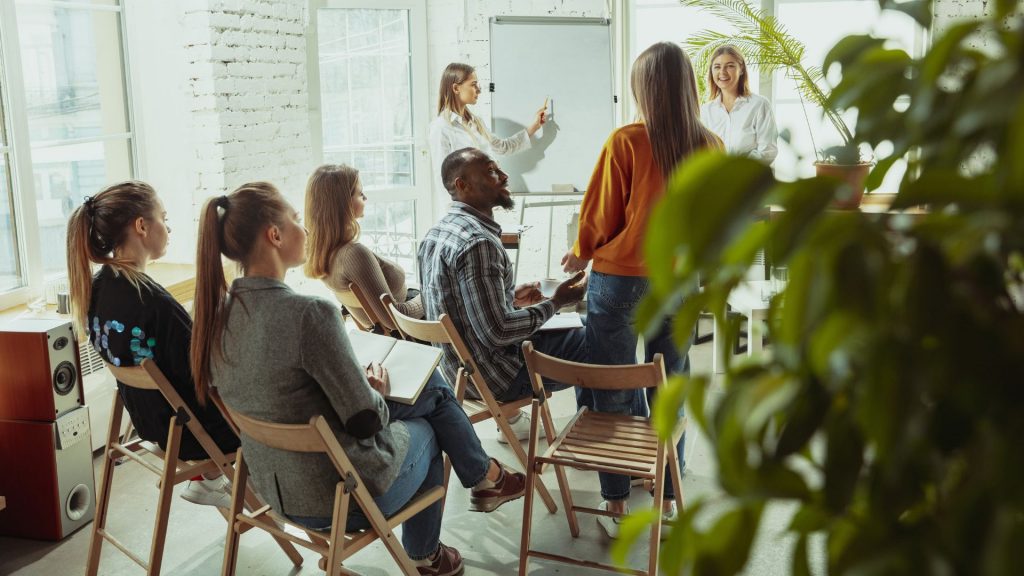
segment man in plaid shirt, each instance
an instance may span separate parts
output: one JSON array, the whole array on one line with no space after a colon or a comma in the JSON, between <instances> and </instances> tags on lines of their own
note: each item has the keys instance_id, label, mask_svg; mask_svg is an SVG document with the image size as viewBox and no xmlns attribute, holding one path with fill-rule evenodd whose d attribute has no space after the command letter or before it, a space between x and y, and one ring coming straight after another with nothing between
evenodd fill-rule
<instances>
[{"instance_id":1,"label":"man in plaid shirt","mask_svg":"<svg viewBox=\"0 0 1024 576\"><path fill-rule=\"evenodd\" d=\"M584 329L536 332L561 307L581 301L586 289L583 271L562 283L549 300L541 294L538 282L514 286L512 265L500 241L501 228L493 219L493 208L513 209L514 202L508 189L508 177L489 156L475 148L465 148L451 153L442 164L442 179L453 201L446 215L429 231L419 247L418 256L422 298L427 320L436 320L444 313L448 314L465 342L496 399L505 402L528 396L532 391L521 350L521 343L529 338L538 351L569 360L585 362L587 351ZM441 370L449 382L454 382L459 363L453 350L445 346Z\"/></svg>"}]
</instances>

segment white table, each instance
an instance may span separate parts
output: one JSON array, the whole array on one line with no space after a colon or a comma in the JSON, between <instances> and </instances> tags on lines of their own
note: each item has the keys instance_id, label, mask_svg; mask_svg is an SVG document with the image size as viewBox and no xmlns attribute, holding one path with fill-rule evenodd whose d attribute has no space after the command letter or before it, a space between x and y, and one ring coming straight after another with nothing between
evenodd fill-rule
<instances>
[{"instance_id":1,"label":"white table","mask_svg":"<svg viewBox=\"0 0 1024 576\"><path fill-rule=\"evenodd\" d=\"M771 293L773 289L773 281L753 280L740 283L729 295L727 302L732 309L746 317L748 338L747 351L748 356L761 353L763 348L763 330L764 322L767 318ZM724 373L724 365L723 348L720 338L725 332L724 326L720 326L717 318L714 327L713 352L713 373Z\"/></svg>"}]
</instances>

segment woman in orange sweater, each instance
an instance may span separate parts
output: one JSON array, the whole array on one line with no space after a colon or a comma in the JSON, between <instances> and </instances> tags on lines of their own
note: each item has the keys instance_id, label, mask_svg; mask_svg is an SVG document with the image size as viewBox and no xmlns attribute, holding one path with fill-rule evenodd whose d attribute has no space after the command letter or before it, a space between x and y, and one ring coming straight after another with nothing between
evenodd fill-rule
<instances>
[{"instance_id":1,"label":"woman in orange sweater","mask_svg":"<svg viewBox=\"0 0 1024 576\"><path fill-rule=\"evenodd\" d=\"M641 251L649 214L665 190L665 183L675 167L693 153L708 147L721 147L721 141L699 121L700 107L692 64L683 51L674 43L657 43L646 50L634 62L630 83L639 111L639 121L614 130L604 146L582 202L578 236L574 246L562 260L566 273L581 270L594 260L588 287L587 336L592 362L603 364L635 364L637 336L633 318L636 306L648 290L647 271ZM598 411L647 415L644 398L634 390L582 392L577 401ZM663 354L669 372L678 373L688 372L687 349L679 350L672 341L668 319L659 334L645 345L646 362L658 353ZM602 509L615 513L625 513L630 490L629 477L600 472ZM597 515L598 522L613 539L618 533L618 519ZM665 514L674 514L675 498L671 482L665 482ZM681 440L678 447L680 469L684 468Z\"/></svg>"}]
</instances>

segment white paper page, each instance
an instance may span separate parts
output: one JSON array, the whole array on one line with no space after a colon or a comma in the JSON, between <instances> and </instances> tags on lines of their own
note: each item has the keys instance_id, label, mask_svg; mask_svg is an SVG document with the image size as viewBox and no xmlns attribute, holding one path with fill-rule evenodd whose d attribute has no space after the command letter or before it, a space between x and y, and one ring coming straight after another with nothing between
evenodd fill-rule
<instances>
[{"instance_id":1,"label":"white paper page","mask_svg":"<svg viewBox=\"0 0 1024 576\"><path fill-rule=\"evenodd\" d=\"M549 319L545 324L541 326L539 330L545 331L552 330L560 330L578 328L584 327L579 312L566 312L564 313L556 314Z\"/></svg>"},{"instance_id":2,"label":"white paper page","mask_svg":"<svg viewBox=\"0 0 1024 576\"><path fill-rule=\"evenodd\" d=\"M388 373L391 389L388 399L409 404L413 403L436 367L441 357L442 351L434 347L406 341L397 341L383 364Z\"/></svg>"},{"instance_id":3,"label":"white paper page","mask_svg":"<svg viewBox=\"0 0 1024 576\"><path fill-rule=\"evenodd\" d=\"M383 363L385 359L398 340L387 336L374 334L358 330L352 329L348 331L348 336L357 360L361 368L365 368L372 362Z\"/></svg>"}]
</instances>

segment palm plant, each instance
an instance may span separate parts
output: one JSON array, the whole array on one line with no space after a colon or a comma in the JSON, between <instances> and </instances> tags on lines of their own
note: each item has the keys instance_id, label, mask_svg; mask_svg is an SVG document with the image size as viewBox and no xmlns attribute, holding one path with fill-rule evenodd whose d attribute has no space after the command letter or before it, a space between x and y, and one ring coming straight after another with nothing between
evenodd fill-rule
<instances>
[{"instance_id":1,"label":"palm plant","mask_svg":"<svg viewBox=\"0 0 1024 576\"><path fill-rule=\"evenodd\" d=\"M794 80L802 105L806 101L819 108L841 137L843 145L819 153L808 121L808 128L814 148L820 155L818 159L842 163L857 163L859 156L852 132L829 98L831 88L827 86L822 68L804 63L806 48L803 42L792 36L773 15L753 7L744 0L680 0L682 5L706 10L734 26L735 33L726 33L713 30L704 30L690 37L684 44L692 58L699 80L703 85L713 52L723 44L734 44L743 54L749 65L756 66L762 73L771 74L783 69L787 78ZM804 107L804 115L807 120L807 111Z\"/></svg>"}]
</instances>

